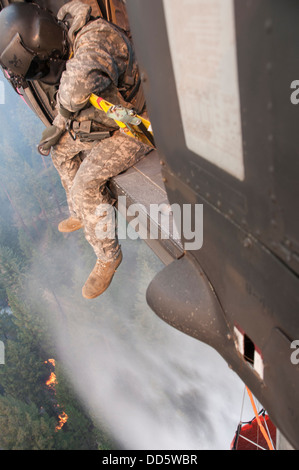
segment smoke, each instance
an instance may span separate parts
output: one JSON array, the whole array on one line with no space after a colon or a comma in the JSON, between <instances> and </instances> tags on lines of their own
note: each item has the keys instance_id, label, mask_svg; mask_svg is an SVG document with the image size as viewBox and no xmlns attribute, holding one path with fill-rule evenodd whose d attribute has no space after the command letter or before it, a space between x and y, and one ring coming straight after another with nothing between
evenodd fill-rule
<instances>
[{"instance_id":1,"label":"smoke","mask_svg":"<svg viewBox=\"0 0 299 470\"><path fill-rule=\"evenodd\" d=\"M145 303L146 287L154 276L163 266L147 246L141 241L124 240L122 244L124 260L118 270L108 291L99 298L90 302L81 297L81 288L95 260L92 256L84 261L80 255L80 235L71 234L67 244L51 253L51 264L47 263L47 287L37 287L37 279L41 280L41 258L36 260L29 277L35 281L28 284L28 295L34 296L36 292L43 292L43 300L52 304L51 325L56 342L57 359L63 362L76 392L86 407L99 422L105 422L122 448L127 449L163 450L174 449L228 449L239 422L244 386L219 355L209 347L175 330L158 318Z\"/></svg>"},{"instance_id":2,"label":"smoke","mask_svg":"<svg viewBox=\"0 0 299 470\"><path fill-rule=\"evenodd\" d=\"M241 393L238 401L237 382L230 377L228 386L226 371L221 370L223 366L211 352L190 343L175 333L167 349L162 347L150 348L146 344L120 345L115 337L112 346L110 355L102 344L91 347L85 342L85 346L80 345L80 355L76 354L69 362L73 382L83 401L88 404L100 419L104 418L117 439L125 449L193 449L228 448L234 434L239 416L241 400ZM111 335L111 330L106 332Z\"/></svg>"},{"instance_id":3,"label":"smoke","mask_svg":"<svg viewBox=\"0 0 299 470\"><path fill-rule=\"evenodd\" d=\"M117 272L109 290L98 299L87 301L81 297L81 289L95 261L93 253L87 253L81 247L86 245L82 235L76 233L64 238L61 234L57 243L50 244L47 238L37 247L30 271L25 275L28 281L26 293L29 303L36 303L39 311L47 310L41 321L49 323L54 340L55 358L64 364L75 390L88 410L101 422L105 421L122 447L128 449L228 449L240 418L244 386L219 355L209 347L175 330L160 320L146 305L145 294L148 283L163 266L143 241L122 240L124 260ZM24 105L20 114L20 119L16 119L15 111L19 98L6 86L10 104L5 110L14 126L5 117L1 121L4 135L11 136L11 142L19 142L24 153L24 139L32 145L37 139L39 120L32 124L31 115ZM23 141L15 140L17 124L18 134L24 136Z\"/></svg>"}]
</instances>

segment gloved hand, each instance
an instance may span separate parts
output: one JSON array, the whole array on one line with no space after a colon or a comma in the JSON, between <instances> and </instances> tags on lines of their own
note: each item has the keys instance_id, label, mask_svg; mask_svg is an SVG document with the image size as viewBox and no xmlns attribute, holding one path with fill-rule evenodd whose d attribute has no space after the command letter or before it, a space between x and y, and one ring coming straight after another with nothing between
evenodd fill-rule
<instances>
[{"instance_id":1,"label":"gloved hand","mask_svg":"<svg viewBox=\"0 0 299 470\"><path fill-rule=\"evenodd\" d=\"M60 115L66 120L70 120L73 114L73 113L68 110L65 108L60 104L58 110Z\"/></svg>"},{"instance_id":2,"label":"gloved hand","mask_svg":"<svg viewBox=\"0 0 299 470\"><path fill-rule=\"evenodd\" d=\"M56 144L59 140L65 130L54 125L48 127L43 131L41 140L38 146L38 150L41 155L45 155L45 156L49 155L50 151L50 148Z\"/></svg>"}]
</instances>

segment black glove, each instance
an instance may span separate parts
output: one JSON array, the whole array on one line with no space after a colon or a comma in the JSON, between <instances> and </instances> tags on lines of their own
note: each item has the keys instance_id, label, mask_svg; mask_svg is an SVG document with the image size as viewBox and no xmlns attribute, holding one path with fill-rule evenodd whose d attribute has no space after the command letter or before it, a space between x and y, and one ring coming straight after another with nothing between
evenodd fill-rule
<instances>
[{"instance_id":1,"label":"black glove","mask_svg":"<svg viewBox=\"0 0 299 470\"><path fill-rule=\"evenodd\" d=\"M48 127L43 131L41 140L38 146L38 150L41 155L49 155L50 151L50 148L56 144L59 140L62 135L65 131L64 129L59 128L54 125L53 125L49 127Z\"/></svg>"}]
</instances>

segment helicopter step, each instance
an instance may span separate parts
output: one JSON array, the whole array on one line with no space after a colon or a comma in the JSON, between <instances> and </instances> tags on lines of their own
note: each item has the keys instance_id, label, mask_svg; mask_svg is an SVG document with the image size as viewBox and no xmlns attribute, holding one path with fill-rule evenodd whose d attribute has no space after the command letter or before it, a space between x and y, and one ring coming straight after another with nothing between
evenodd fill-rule
<instances>
[{"instance_id":1,"label":"helicopter step","mask_svg":"<svg viewBox=\"0 0 299 470\"><path fill-rule=\"evenodd\" d=\"M124 173L113 178L110 183L110 187L118 202L117 206L120 213L125 217L127 221L135 226L139 235L151 248L166 266L183 255L183 247L180 238L174 228L174 224L173 217L162 178L161 169L158 153L154 150L135 165Z\"/></svg>"}]
</instances>

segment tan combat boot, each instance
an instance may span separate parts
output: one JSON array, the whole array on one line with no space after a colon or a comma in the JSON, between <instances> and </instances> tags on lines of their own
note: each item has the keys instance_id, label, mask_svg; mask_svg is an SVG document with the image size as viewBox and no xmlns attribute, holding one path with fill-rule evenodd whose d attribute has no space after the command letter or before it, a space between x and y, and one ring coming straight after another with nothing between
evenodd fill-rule
<instances>
[{"instance_id":1,"label":"tan combat boot","mask_svg":"<svg viewBox=\"0 0 299 470\"><path fill-rule=\"evenodd\" d=\"M73 217L69 217L69 218L64 220L59 223L58 228L59 232L66 233L74 232L75 231L83 227L83 225L80 220L77 219Z\"/></svg>"},{"instance_id":2,"label":"tan combat boot","mask_svg":"<svg viewBox=\"0 0 299 470\"><path fill-rule=\"evenodd\" d=\"M82 294L84 298L89 299L93 299L97 297L103 293L109 286L111 282L117 268L120 264L122 260L122 253L120 252L116 259L105 263L98 259L95 266L82 289Z\"/></svg>"}]
</instances>

